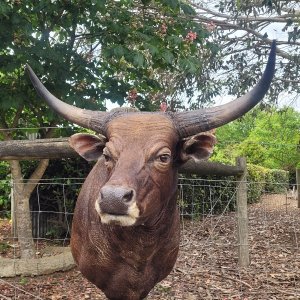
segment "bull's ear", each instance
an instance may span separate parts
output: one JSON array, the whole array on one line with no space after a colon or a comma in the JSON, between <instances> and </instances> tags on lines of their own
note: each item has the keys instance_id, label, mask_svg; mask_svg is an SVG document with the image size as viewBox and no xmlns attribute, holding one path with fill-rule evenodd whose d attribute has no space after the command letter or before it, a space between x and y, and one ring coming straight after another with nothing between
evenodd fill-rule
<instances>
[{"instance_id":1,"label":"bull's ear","mask_svg":"<svg viewBox=\"0 0 300 300\"><path fill-rule=\"evenodd\" d=\"M106 139L104 136L97 136L89 134L80 133L72 135L69 139L69 143L72 148L81 156L88 161L91 161L99 159L99 158L102 154L103 148L105 147Z\"/></svg>"},{"instance_id":2,"label":"bull's ear","mask_svg":"<svg viewBox=\"0 0 300 300\"><path fill-rule=\"evenodd\" d=\"M204 159L208 159L211 154L212 154L214 145L215 145L217 141L215 135L214 136L215 130L216 129L209 131L200 133L183 140L183 143L181 148L180 157L183 162L185 162L188 160L192 158L196 160Z\"/></svg>"}]
</instances>

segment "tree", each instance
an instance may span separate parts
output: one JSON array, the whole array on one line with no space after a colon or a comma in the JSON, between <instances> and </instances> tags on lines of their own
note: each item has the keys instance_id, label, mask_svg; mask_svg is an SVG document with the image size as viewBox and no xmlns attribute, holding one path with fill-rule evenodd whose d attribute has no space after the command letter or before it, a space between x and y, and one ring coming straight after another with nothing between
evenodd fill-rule
<instances>
[{"instance_id":1,"label":"tree","mask_svg":"<svg viewBox=\"0 0 300 300\"><path fill-rule=\"evenodd\" d=\"M262 150L254 149L253 153L260 152L261 154L260 164L266 167L274 169L283 169L289 171L294 172L296 166L300 159L299 143L300 139L300 114L291 108L286 107L276 111L274 110L269 113L265 113L261 115L261 118L256 121L256 125L249 135L249 137L243 141L239 147L239 152L242 154L248 152L251 160L251 150L249 151L247 145L251 144L259 146Z\"/></svg>"},{"instance_id":2,"label":"tree","mask_svg":"<svg viewBox=\"0 0 300 300\"><path fill-rule=\"evenodd\" d=\"M47 0L15 1L5 0L0 3L1 40L0 55L0 116L1 138L6 140L28 138L32 130L23 128L38 128L33 130L39 137L48 138L59 134L63 129L54 129L57 124L63 125L64 121L59 119L40 101L23 70L25 63L29 63L39 75L43 74L42 79L51 92L65 101L83 108L103 110L105 106L105 100L111 100L123 104L127 98L143 109L154 109L153 101L161 101L156 97L166 87L160 82L175 82L177 88L182 90L187 87L192 91L194 73L202 71L204 63L210 64L210 60L201 59L203 51L211 54L212 44L208 40L209 32L201 25L194 22L190 16L195 13L189 5L175 1L157 1L151 5L146 1L55 1ZM10 161L11 173L14 180L17 222L17 234L21 249L21 257L26 258L34 256L34 250L29 209L29 197L48 165L49 160L41 160L26 180L20 161ZM168 94L175 95L177 90L170 86Z\"/></svg>"},{"instance_id":3,"label":"tree","mask_svg":"<svg viewBox=\"0 0 300 300\"><path fill-rule=\"evenodd\" d=\"M214 149L213 159L224 163L233 164L235 163L235 160L238 155L236 150L243 141L248 138L251 132L255 127L256 120L262 113L260 109L256 108L252 112L248 113L241 118L235 121L218 128L216 132L218 141Z\"/></svg>"},{"instance_id":4,"label":"tree","mask_svg":"<svg viewBox=\"0 0 300 300\"><path fill-rule=\"evenodd\" d=\"M219 87L223 86L223 94L240 95L256 82L257 78L261 75L262 66L265 62L265 57L273 38L277 39L277 70L267 99L276 105L280 99L285 98L285 105L291 105L296 103L300 93L300 71L299 67L300 55L300 37L299 14L300 10L299 1L273 0L249 1L222 0L206 2L199 2L191 0L189 2L196 11L195 21L205 25L212 31L214 40L217 41L220 51L217 56L221 60L220 69L215 77L212 84Z\"/></svg>"},{"instance_id":5,"label":"tree","mask_svg":"<svg viewBox=\"0 0 300 300\"><path fill-rule=\"evenodd\" d=\"M253 114L249 114L241 119L228 124L217 131L217 136L219 140L219 146L217 146L215 160L224 160L224 158L233 161L236 156L246 156L249 163L258 164L265 167L273 169L282 169L294 173L296 167L300 160L299 141L300 143L300 113L291 108L286 107L281 109L270 109L268 112L264 111L255 110Z\"/></svg>"},{"instance_id":6,"label":"tree","mask_svg":"<svg viewBox=\"0 0 300 300\"><path fill-rule=\"evenodd\" d=\"M52 137L55 133L53 127L58 123L58 119L49 112L45 107L36 101L37 97L24 76L23 69L25 62L29 62L41 72L52 75L56 80L50 80L50 85L59 97L70 90L71 85L65 81L74 80L78 87L78 81L87 76L88 72L85 68L78 69L83 60L79 60L80 56L77 52L78 46L74 42L75 24L72 28L71 20L76 20L77 11L71 11L67 18L61 18L63 13L62 8L56 7L49 1L29 1L25 2L17 1L3 1L0 6L0 17L3 28L1 35L2 46L0 50L1 61L0 66L0 91L0 113L1 135L3 139L8 140L15 138L26 138L30 132L21 130L12 130L17 127L40 127L36 130L41 137ZM17 227L16 231L20 246L22 258L29 258L34 256L34 247L31 230L31 222L29 208L29 198L31 193L47 167L49 160L40 161L27 180L22 175L22 164L18 161L11 161L10 166L12 177L14 181L14 198L16 211ZM54 38L59 32L64 33L63 38ZM90 89L87 92L90 96L94 89ZM60 22L64 22L64 27L59 27ZM75 74L72 70L77 67L78 70ZM70 64L73 59L77 64ZM44 64L38 64L39 59ZM90 102L86 101L86 107Z\"/></svg>"}]
</instances>

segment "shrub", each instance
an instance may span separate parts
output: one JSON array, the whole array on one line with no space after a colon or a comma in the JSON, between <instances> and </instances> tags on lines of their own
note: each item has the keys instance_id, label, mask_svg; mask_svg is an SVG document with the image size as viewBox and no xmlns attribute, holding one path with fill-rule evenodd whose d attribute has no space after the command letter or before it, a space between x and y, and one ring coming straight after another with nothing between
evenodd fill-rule
<instances>
[{"instance_id":1,"label":"shrub","mask_svg":"<svg viewBox=\"0 0 300 300\"><path fill-rule=\"evenodd\" d=\"M248 203L253 203L258 202L263 192L270 193L285 193L288 187L289 183L289 172L282 170L273 169L269 169L259 166L251 164L247 164L248 178L247 176L248 186L248 190L247 194L248 198Z\"/></svg>"},{"instance_id":2,"label":"shrub","mask_svg":"<svg viewBox=\"0 0 300 300\"><path fill-rule=\"evenodd\" d=\"M281 193L285 193L288 187L289 183L289 172L282 170L272 169L268 169L266 175L266 182L265 191L268 193L277 193L277 194Z\"/></svg>"},{"instance_id":3,"label":"shrub","mask_svg":"<svg viewBox=\"0 0 300 300\"><path fill-rule=\"evenodd\" d=\"M193 176L182 176L179 181L179 193L178 202L181 212L184 217L198 218L208 215L219 214L225 211L230 211L235 209L235 201L231 201L235 198L235 181L233 177L202 176L191 175Z\"/></svg>"},{"instance_id":4,"label":"shrub","mask_svg":"<svg viewBox=\"0 0 300 300\"><path fill-rule=\"evenodd\" d=\"M235 177L202 176L190 175L192 176L182 176L179 181L179 193L178 202L182 215L186 217L196 218L214 214L219 214L225 211L230 211L235 210L236 202L235 203L236 181ZM284 193L288 187L289 177L289 173L282 170L274 170L251 164L247 164L247 170L248 174L247 178L248 186L247 195L249 204L258 202L261 196L264 192L273 193Z\"/></svg>"},{"instance_id":5,"label":"shrub","mask_svg":"<svg viewBox=\"0 0 300 300\"><path fill-rule=\"evenodd\" d=\"M247 170L248 174L247 176L248 188L247 193L248 203L255 203L259 201L261 195L265 189L265 185L267 169L263 167L251 164L247 164Z\"/></svg>"}]
</instances>

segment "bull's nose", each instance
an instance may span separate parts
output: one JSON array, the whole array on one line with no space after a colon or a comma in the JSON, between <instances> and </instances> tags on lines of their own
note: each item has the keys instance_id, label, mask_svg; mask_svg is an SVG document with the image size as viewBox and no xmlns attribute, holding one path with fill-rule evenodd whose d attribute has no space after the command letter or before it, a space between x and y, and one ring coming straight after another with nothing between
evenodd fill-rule
<instances>
[{"instance_id":1,"label":"bull's nose","mask_svg":"<svg viewBox=\"0 0 300 300\"><path fill-rule=\"evenodd\" d=\"M100 208L103 213L118 215L123 215L127 214L129 205L132 200L134 196L134 191L132 190L133 189L116 186L104 186L100 191L100 195L99 204Z\"/></svg>"}]
</instances>

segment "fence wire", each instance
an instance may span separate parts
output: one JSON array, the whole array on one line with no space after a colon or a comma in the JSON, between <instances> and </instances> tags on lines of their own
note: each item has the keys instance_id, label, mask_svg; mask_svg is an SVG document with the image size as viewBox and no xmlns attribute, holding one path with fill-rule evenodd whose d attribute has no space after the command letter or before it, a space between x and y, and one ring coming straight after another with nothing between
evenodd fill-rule
<instances>
[{"instance_id":1,"label":"fence wire","mask_svg":"<svg viewBox=\"0 0 300 300\"><path fill-rule=\"evenodd\" d=\"M300 215L294 191L287 188L285 192L277 193L263 192L259 200L248 207L250 257L251 263L248 269L239 268L237 260L238 250L236 204L236 194L238 182L234 180L211 180L192 178L180 178L178 186L178 205L181 217L181 238L180 251L177 262L171 274L151 291L148 299L244 299L300 299L300 258L299 249L300 227L299 223ZM70 232L75 200L78 195L83 179L57 179L55 182L45 181L39 183L30 201L32 222L36 253L37 258L51 258L64 253L64 249L69 249ZM0 299L48 299L52 300L65 299L105 299L104 295L81 276L77 269L69 271L33 277L21 276L0 279ZM5 218L11 214L10 209L0 211L2 218L0 222L0 260L9 259L14 262L19 261L20 255L16 235L12 228L12 224ZM42 273L43 265L37 265L38 273ZM252 185L261 183L248 183L248 188ZM15 275L19 271L15 265Z\"/></svg>"}]
</instances>

